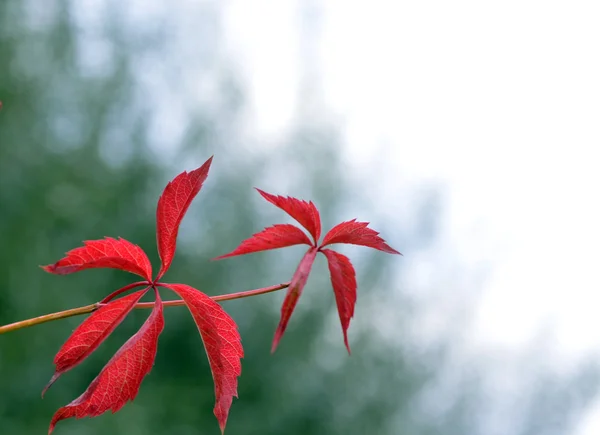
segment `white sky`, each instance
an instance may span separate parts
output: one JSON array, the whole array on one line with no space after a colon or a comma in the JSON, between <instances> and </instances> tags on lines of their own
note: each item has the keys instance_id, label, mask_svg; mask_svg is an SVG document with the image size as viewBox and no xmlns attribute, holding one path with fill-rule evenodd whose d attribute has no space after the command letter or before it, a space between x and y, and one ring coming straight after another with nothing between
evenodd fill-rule
<instances>
[{"instance_id":1,"label":"white sky","mask_svg":"<svg viewBox=\"0 0 600 435\"><path fill-rule=\"evenodd\" d=\"M492 263L465 347L474 352L489 350L521 351L549 323L555 340L557 364L567 364L600 347L600 288L598 276L600 257L599 157L596 150L600 145L600 1L422 1L414 2L322 0L312 2L322 11L317 29L301 30L298 15L304 2L289 0L280 2L229 0L226 9L226 32L228 44L248 78L257 134L272 138L283 137L297 109L298 88L307 59L302 40L309 33L317 39L310 58L322 76L325 103L333 115L342 119L346 158L356 172L376 176L376 201L384 214L403 222L402 204L423 184L439 183L447 194L440 240L417 260L428 263L427 274L443 268L440 248L457 255L467 268L482 259ZM582 423L577 435L600 434L600 401ZM441 285L426 294L442 301L434 315L453 297ZM402 250L401 242L389 237L393 245Z\"/></svg>"}]
</instances>

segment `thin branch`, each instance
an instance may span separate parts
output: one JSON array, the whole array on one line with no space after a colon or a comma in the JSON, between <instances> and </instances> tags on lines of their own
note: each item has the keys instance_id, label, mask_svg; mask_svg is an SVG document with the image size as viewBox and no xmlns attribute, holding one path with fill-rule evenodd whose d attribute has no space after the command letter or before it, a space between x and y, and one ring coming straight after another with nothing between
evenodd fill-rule
<instances>
[{"instance_id":1,"label":"thin branch","mask_svg":"<svg viewBox=\"0 0 600 435\"><path fill-rule=\"evenodd\" d=\"M100 306L97 302L89 305L53 313L17 322L0 327L0 334L1 334L28 327L52 321L66 318L83 314L89 313L95 310Z\"/></svg>"},{"instance_id":2,"label":"thin branch","mask_svg":"<svg viewBox=\"0 0 600 435\"><path fill-rule=\"evenodd\" d=\"M228 294L213 296L211 297L214 301L219 302L230 300L239 299L268 293L284 289L290 286L290 282L280 284L268 287L252 290ZM175 300L171 301L163 301L163 306L181 306L186 304L183 300ZM154 302L149 302L147 303L139 303L134 306L135 309L146 309L154 307ZM157 286L164 287L166 288L166 285L162 285L162 283L156 283Z\"/></svg>"},{"instance_id":3,"label":"thin branch","mask_svg":"<svg viewBox=\"0 0 600 435\"><path fill-rule=\"evenodd\" d=\"M79 315L90 313L100 308L103 304L99 302L93 304L49 314L5 325L0 327L0 334L2 334L16 330L52 321ZM249 297L276 291L289 287L290 282L272 286L246 291L210 297L215 301L219 302ZM139 303L135 305L135 309L144 309L153 308L155 302ZM163 306L179 306L184 305L184 300L164 301ZM128 289L140 285L139 283L133 283L136 285L131 284ZM165 287L160 283L156 283L157 286ZM123 292L125 288L117 290Z\"/></svg>"}]
</instances>

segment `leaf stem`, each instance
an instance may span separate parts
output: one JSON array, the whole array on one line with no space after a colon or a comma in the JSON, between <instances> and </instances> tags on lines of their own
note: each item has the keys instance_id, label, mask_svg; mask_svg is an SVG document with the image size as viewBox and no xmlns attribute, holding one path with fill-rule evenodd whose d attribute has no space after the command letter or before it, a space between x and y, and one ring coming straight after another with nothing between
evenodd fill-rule
<instances>
[{"instance_id":1,"label":"leaf stem","mask_svg":"<svg viewBox=\"0 0 600 435\"><path fill-rule=\"evenodd\" d=\"M102 306L103 302L98 302L93 304L44 315L29 319L20 321L6 325L0 327L0 334L2 334L32 326L52 321L93 312ZM234 293L213 296L210 298L218 302L249 297L281 290L289 287L290 282L280 284L262 288ZM133 283L118 290L103 300L107 300L117 292L121 293L129 289L143 284L137 283ZM163 306L179 306L184 305L184 300L163 301ZM153 308L155 302L139 303L135 305L135 309L144 309ZM156 286L165 287L160 283L155 283Z\"/></svg>"},{"instance_id":2,"label":"leaf stem","mask_svg":"<svg viewBox=\"0 0 600 435\"><path fill-rule=\"evenodd\" d=\"M113 292L100 301L99 304L105 304L107 303L114 298L124 292L139 286L149 286L153 284L147 281L140 281L138 282L132 283L125 286Z\"/></svg>"}]
</instances>

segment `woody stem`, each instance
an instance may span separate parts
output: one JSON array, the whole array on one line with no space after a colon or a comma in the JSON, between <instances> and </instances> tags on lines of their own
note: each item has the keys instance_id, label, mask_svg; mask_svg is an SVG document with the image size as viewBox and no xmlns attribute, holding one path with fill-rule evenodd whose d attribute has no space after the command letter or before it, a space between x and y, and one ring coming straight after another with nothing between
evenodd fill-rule
<instances>
[{"instance_id":1,"label":"woody stem","mask_svg":"<svg viewBox=\"0 0 600 435\"><path fill-rule=\"evenodd\" d=\"M93 312L106 304L98 302L93 304L44 315L20 321L6 325L0 327L0 334L2 334L16 330L52 321ZM249 297L281 290L289 287L290 282L280 284L262 288L234 293L213 296L210 298L218 302ZM163 306L180 306L185 304L183 300L163 301ZM134 308L139 309L144 309L153 308L154 302L136 304ZM163 283L156 283L157 286L166 287Z\"/></svg>"}]
</instances>

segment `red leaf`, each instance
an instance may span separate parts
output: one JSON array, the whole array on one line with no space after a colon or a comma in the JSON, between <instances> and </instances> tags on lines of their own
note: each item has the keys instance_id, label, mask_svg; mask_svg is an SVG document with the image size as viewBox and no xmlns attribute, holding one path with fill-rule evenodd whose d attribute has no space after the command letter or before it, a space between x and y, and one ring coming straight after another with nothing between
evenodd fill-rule
<instances>
[{"instance_id":1,"label":"red leaf","mask_svg":"<svg viewBox=\"0 0 600 435\"><path fill-rule=\"evenodd\" d=\"M317 253L317 247L311 247L305 254L293 276L281 309L281 318L273 340L271 352L273 353L276 349L280 340L284 333L291 316L308 278Z\"/></svg>"},{"instance_id":2,"label":"red leaf","mask_svg":"<svg viewBox=\"0 0 600 435\"><path fill-rule=\"evenodd\" d=\"M368 227L368 222L358 222L354 219L347 222L342 222L334 227L326 234L321 247L336 243L345 243L365 246L380 250L389 253L402 255L401 253L387 245L383 239L378 236L379 233Z\"/></svg>"},{"instance_id":3,"label":"red leaf","mask_svg":"<svg viewBox=\"0 0 600 435\"><path fill-rule=\"evenodd\" d=\"M159 295L156 290L156 301L152 313L137 333L128 340L115 354L81 396L69 404L59 409L52 418L48 434L52 433L56 424L61 420L74 417L78 418L99 416L110 409L113 413L117 411L129 400L133 400L137 394L143 379L152 369L157 349L158 338L164 327L163 306Z\"/></svg>"},{"instance_id":4,"label":"red leaf","mask_svg":"<svg viewBox=\"0 0 600 435\"><path fill-rule=\"evenodd\" d=\"M274 249L300 244L312 245L311 241L302 230L291 224L278 224L267 228L245 240L232 252L215 258L217 260L234 256Z\"/></svg>"},{"instance_id":5,"label":"red leaf","mask_svg":"<svg viewBox=\"0 0 600 435\"><path fill-rule=\"evenodd\" d=\"M170 182L167 185L158 201L157 212L157 238L158 250L162 265L158 275L157 280L164 275L169 268L175 253L177 236L180 224L192 201L198 193L207 177L212 160L212 156L199 168L190 172L183 172Z\"/></svg>"},{"instance_id":6,"label":"red leaf","mask_svg":"<svg viewBox=\"0 0 600 435\"><path fill-rule=\"evenodd\" d=\"M174 291L183 299L192 315L200 333L209 361L215 386L215 394L216 400L214 412L222 432L224 431L233 397L238 397L237 390L237 379L241 374L241 359L243 355L241 340L236 324L232 318L223 310L221 306L205 294L185 284L168 284L162 283L161 285Z\"/></svg>"},{"instance_id":7,"label":"red leaf","mask_svg":"<svg viewBox=\"0 0 600 435\"><path fill-rule=\"evenodd\" d=\"M42 397L48 388L65 372L73 368L80 363L92 353L114 330L118 326L134 307L137 302L146 294L148 288L146 288L111 302L103 306L94 312L83 322L78 326L56 355L54 362L56 366L55 373L42 392Z\"/></svg>"},{"instance_id":8,"label":"red leaf","mask_svg":"<svg viewBox=\"0 0 600 435\"><path fill-rule=\"evenodd\" d=\"M312 236L316 245L321 233L321 225L319 212L313 203L291 197L276 196L265 192L259 189L256 189L265 199L286 212L308 230Z\"/></svg>"},{"instance_id":9,"label":"red leaf","mask_svg":"<svg viewBox=\"0 0 600 435\"><path fill-rule=\"evenodd\" d=\"M349 353L350 349L347 336L347 330L354 313L354 309L357 297L357 286L355 270L351 263L349 258L335 251L328 249L322 249L321 252L327 257L331 280L338 310L344 337L344 342Z\"/></svg>"},{"instance_id":10,"label":"red leaf","mask_svg":"<svg viewBox=\"0 0 600 435\"><path fill-rule=\"evenodd\" d=\"M62 275L68 274L91 268L113 268L122 270L139 275L149 281L151 280L152 272L152 268L149 260L144 251L138 246L122 238L117 239L106 237L105 239L97 240L85 241L83 247L76 248L68 252L65 257L54 264L41 267L47 272Z\"/></svg>"}]
</instances>

